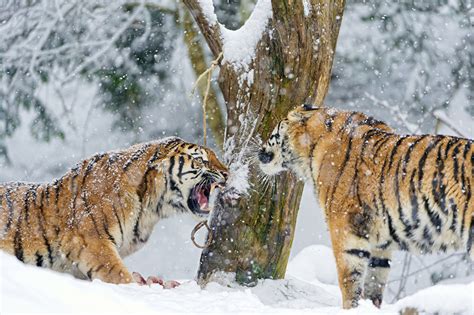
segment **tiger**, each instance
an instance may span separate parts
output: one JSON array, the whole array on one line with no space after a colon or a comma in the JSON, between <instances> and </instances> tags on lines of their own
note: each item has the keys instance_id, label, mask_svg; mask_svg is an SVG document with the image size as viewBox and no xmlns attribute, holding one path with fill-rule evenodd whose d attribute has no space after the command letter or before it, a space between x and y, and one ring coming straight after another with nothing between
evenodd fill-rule
<instances>
[{"instance_id":1,"label":"tiger","mask_svg":"<svg viewBox=\"0 0 474 315\"><path fill-rule=\"evenodd\" d=\"M474 149L473 140L451 136L435 135L399 135L385 123L359 112L338 110L331 108L305 105L289 112L286 118L279 122L257 154L260 169L269 176L285 170L293 171L302 179L312 184L320 207L324 212L329 231L338 274L339 287L342 294L343 309L356 308L361 298L369 298L376 307L380 307L390 268L392 252L398 250L419 254L464 250L474 259L473 243L474 179Z\"/></svg>"},{"instance_id":2,"label":"tiger","mask_svg":"<svg viewBox=\"0 0 474 315\"><path fill-rule=\"evenodd\" d=\"M207 218L212 209L212 197L223 189L229 174L226 166L220 162L215 153L206 147L186 142L177 136L134 145L126 149L96 154L73 167L63 176L50 183L29 183L17 182L0 184L0 250L13 255L22 262L71 274L79 279L100 280L108 283L121 284L136 282L143 284L144 279L139 274L131 273L121 259L139 250L148 240L156 223L160 220L181 213L187 213L198 219ZM162 284L161 280L153 277L151 282Z\"/></svg>"}]
</instances>

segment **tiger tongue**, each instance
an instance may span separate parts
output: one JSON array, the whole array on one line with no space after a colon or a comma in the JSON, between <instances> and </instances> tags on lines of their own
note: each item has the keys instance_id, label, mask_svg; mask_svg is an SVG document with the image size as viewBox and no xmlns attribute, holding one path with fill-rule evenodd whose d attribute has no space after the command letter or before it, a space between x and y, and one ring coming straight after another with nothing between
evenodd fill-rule
<instances>
[{"instance_id":1,"label":"tiger tongue","mask_svg":"<svg viewBox=\"0 0 474 315\"><path fill-rule=\"evenodd\" d=\"M208 205L208 199L205 195L205 194L200 191L199 191L197 195L198 199L198 203L199 203L201 209L206 209Z\"/></svg>"}]
</instances>

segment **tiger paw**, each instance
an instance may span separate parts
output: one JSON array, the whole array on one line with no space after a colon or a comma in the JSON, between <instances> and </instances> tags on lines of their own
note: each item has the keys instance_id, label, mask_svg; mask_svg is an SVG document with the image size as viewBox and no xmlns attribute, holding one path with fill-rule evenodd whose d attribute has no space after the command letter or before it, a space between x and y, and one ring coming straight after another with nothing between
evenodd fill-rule
<instances>
[{"instance_id":1,"label":"tiger paw","mask_svg":"<svg viewBox=\"0 0 474 315\"><path fill-rule=\"evenodd\" d=\"M159 277L153 276L149 276L146 281L146 284L151 286L153 284L159 284L165 289L172 289L180 285L180 283L176 281L172 280L166 281Z\"/></svg>"},{"instance_id":2,"label":"tiger paw","mask_svg":"<svg viewBox=\"0 0 474 315\"><path fill-rule=\"evenodd\" d=\"M145 285L147 284L146 281L140 273L136 272L132 272L132 275L134 282L140 285Z\"/></svg>"},{"instance_id":3,"label":"tiger paw","mask_svg":"<svg viewBox=\"0 0 474 315\"><path fill-rule=\"evenodd\" d=\"M180 285L180 283L174 280L166 281L159 277L155 276L149 276L145 281L145 279L141 274L137 272L133 272L132 274L135 281L137 283L140 285L148 285L150 286L154 284L158 284L162 286L165 289L171 289L176 287Z\"/></svg>"},{"instance_id":4,"label":"tiger paw","mask_svg":"<svg viewBox=\"0 0 474 315\"><path fill-rule=\"evenodd\" d=\"M167 280L169 281L165 281L163 285L164 289L172 289L177 287L181 285L178 281L172 280Z\"/></svg>"}]
</instances>

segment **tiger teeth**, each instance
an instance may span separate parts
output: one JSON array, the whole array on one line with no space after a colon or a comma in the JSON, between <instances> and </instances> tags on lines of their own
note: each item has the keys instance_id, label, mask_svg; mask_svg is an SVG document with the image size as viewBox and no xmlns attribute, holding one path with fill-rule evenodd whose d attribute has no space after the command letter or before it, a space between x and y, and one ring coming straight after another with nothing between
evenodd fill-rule
<instances>
[{"instance_id":1,"label":"tiger teeth","mask_svg":"<svg viewBox=\"0 0 474 315\"><path fill-rule=\"evenodd\" d=\"M212 183L210 187L210 190L211 192L214 191L215 188L220 186L219 185L219 184L215 182L216 183Z\"/></svg>"},{"instance_id":2,"label":"tiger teeth","mask_svg":"<svg viewBox=\"0 0 474 315\"><path fill-rule=\"evenodd\" d=\"M224 188L224 185L221 183L215 182L211 184L211 192L216 188L220 188L220 189Z\"/></svg>"}]
</instances>

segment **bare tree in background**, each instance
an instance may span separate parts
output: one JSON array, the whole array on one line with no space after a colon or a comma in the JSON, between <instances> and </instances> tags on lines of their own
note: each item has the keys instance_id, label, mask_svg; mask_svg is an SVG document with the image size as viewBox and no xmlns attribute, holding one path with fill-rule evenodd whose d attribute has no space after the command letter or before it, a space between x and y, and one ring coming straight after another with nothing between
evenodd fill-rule
<instances>
[{"instance_id":1,"label":"bare tree in background","mask_svg":"<svg viewBox=\"0 0 474 315\"><path fill-rule=\"evenodd\" d=\"M331 1L299 0L295 1L261 0L257 2L253 12L243 26L237 31L228 30L218 23L211 0L184 0L201 31L215 58L221 61L218 81L227 107L227 130L225 144L225 159L235 175L230 184L238 193L245 191L245 178L248 174L249 190L238 199L228 198L228 194L224 194L218 199L211 225L214 242L202 254L198 278L203 284L221 272L234 272L239 283L252 284L259 278L284 278L295 229L296 219L304 183L289 173L283 175L268 183L261 178L249 163L253 152L251 142L253 138L266 137L278 121L286 116L287 112L296 106L305 103L322 104L328 90L335 48L344 7L344 1Z\"/></svg>"},{"instance_id":2,"label":"bare tree in background","mask_svg":"<svg viewBox=\"0 0 474 315\"><path fill-rule=\"evenodd\" d=\"M197 76L207 68L205 51L198 40L189 13L178 3L161 0L133 1L121 0L110 2L67 0L39 0L35 1L6 1L4 5L0 5L0 163L8 158L7 149L4 145L5 139L12 136L23 122L20 113L24 110L37 114L30 127L33 135L40 140L48 141L55 137L66 138L65 130L73 129L75 137L83 135L72 114L75 104L67 100L67 87L86 81L98 88L96 102L90 107L104 109L117 116L113 126L122 131L138 134L150 107L163 106L163 98L174 91L183 90L183 81L190 81L176 76L173 60L179 47L185 42L190 61ZM207 112L213 116L208 122L215 141L222 148L223 136L223 120L212 85L207 101ZM53 88L62 106L58 108L38 97L38 90L47 85ZM172 97L175 103L185 104L188 111L193 100L187 91ZM196 89L202 96L206 84L200 81ZM200 131L198 127L195 136L199 136Z\"/></svg>"}]
</instances>

